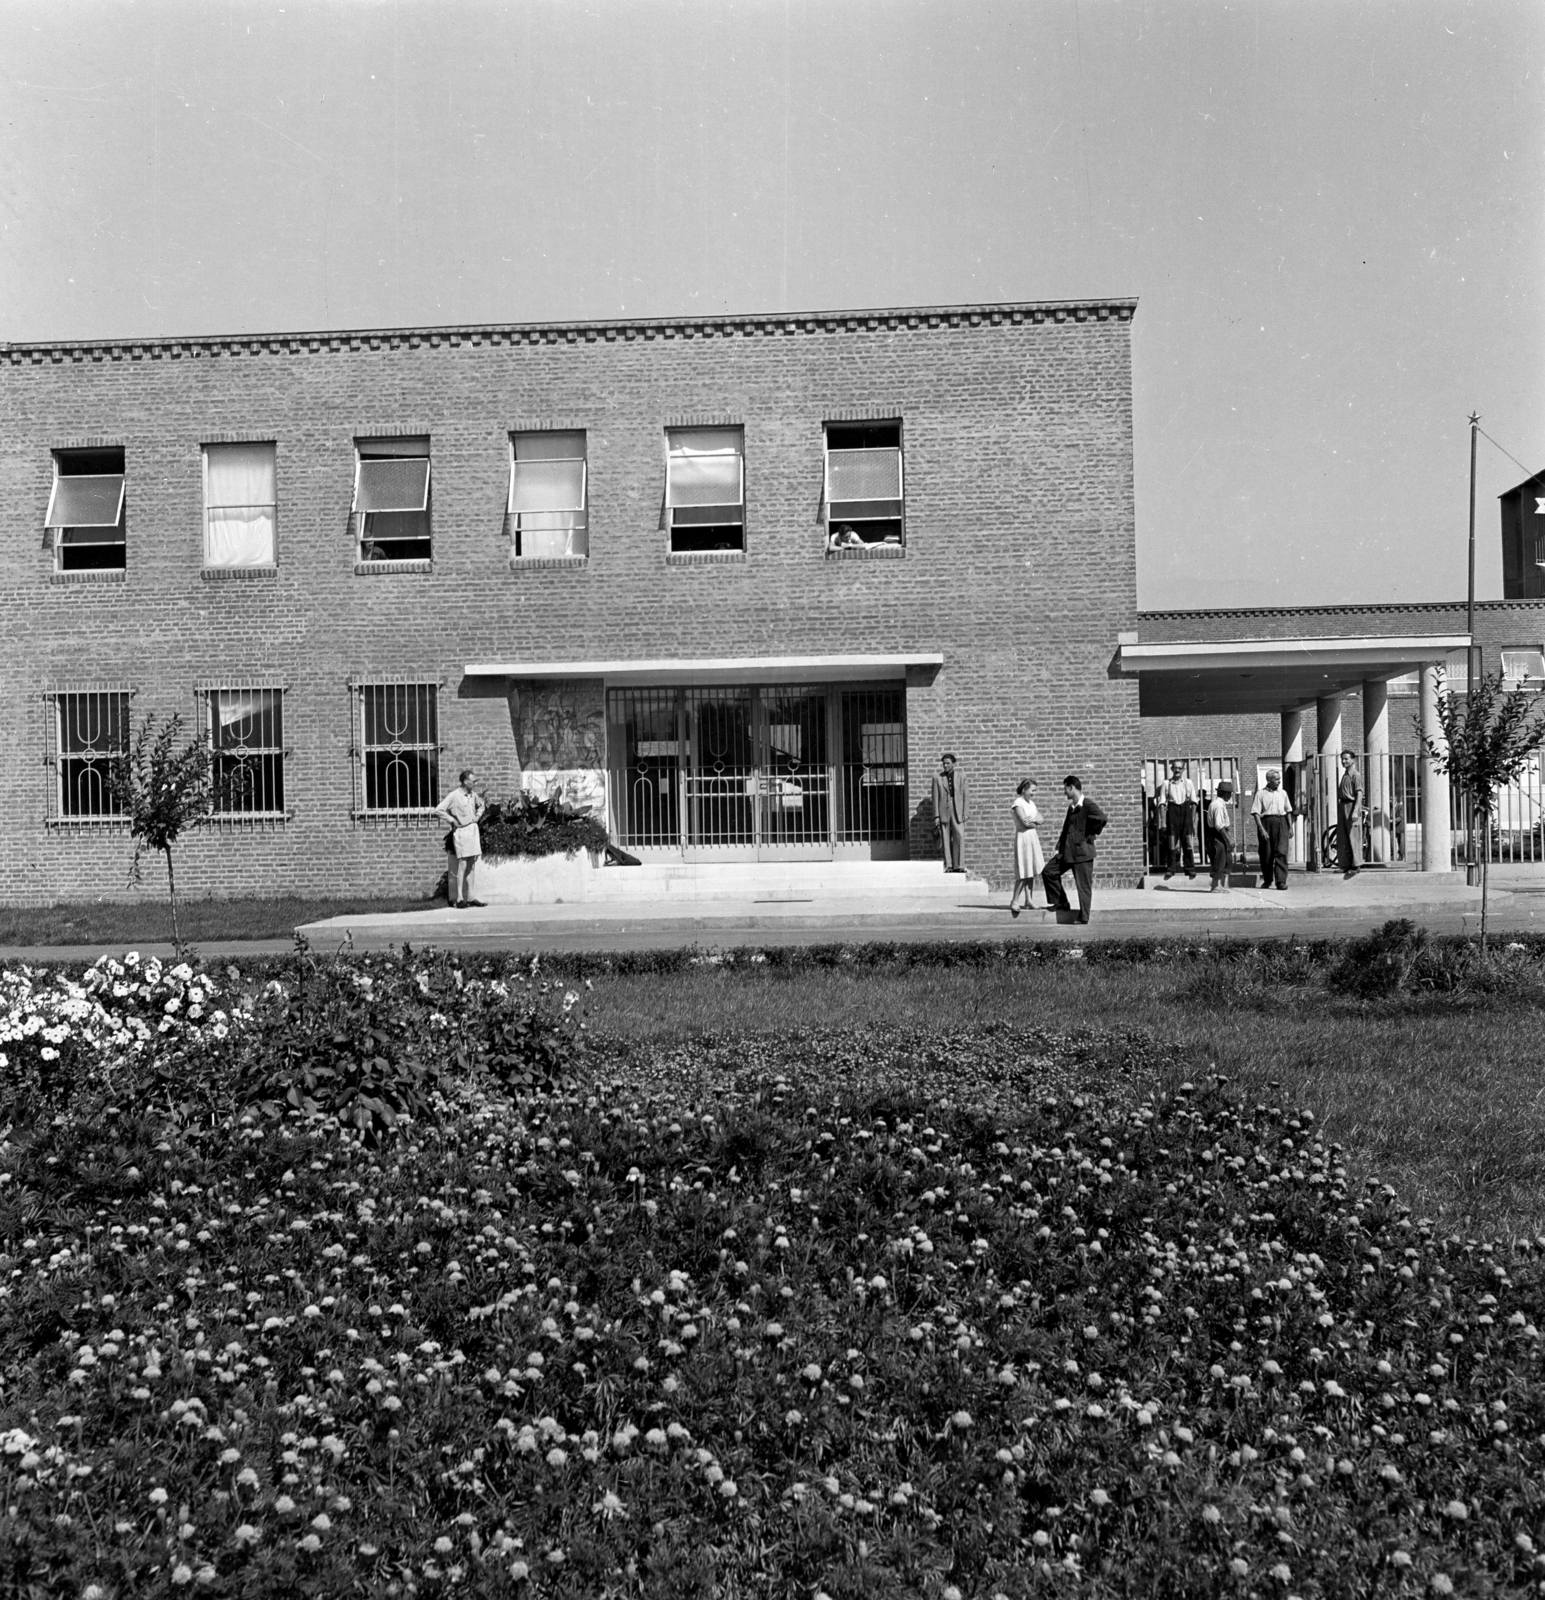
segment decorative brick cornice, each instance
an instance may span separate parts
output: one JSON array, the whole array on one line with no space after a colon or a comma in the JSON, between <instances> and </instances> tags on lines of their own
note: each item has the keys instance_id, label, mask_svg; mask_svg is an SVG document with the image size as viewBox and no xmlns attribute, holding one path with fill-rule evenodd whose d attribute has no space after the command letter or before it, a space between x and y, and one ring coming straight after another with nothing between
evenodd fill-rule
<instances>
[{"instance_id":1,"label":"decorative brick cornice","mask_svg":"<svg viewBox=\"0 0 1545 1600\"><path fill-rule=\"evenodd\" d=\"M624 319L543 324L498 324L424 328L325 331L130 340L19 342L0 345L0 360L13 365L168 360L436 348L759 337L949 329L1132 320L1137 304L1135 297L1083 301L1059 301L725 316L701 318Z\"/></svg>"},{"instance_id":2,"label":"decorative brick cornice","mask_svg":"<svg viewBox=\"0 0 1545 1600\"><path fill-rule=\"evenodd\" d=\"M1269 617L1307 617L1329 615L1428 613L1449 612L1466 609L1466 599L1458 598L1446 601L1408 602L1391 601L1326 605L1241 608L1141 610L1137 614L1139 625L1146 621L1172 621L1233 619L1244 620ZM1545 610L1545 599L1476 600L1476 611Z\"/></svg>"}]
</instances>

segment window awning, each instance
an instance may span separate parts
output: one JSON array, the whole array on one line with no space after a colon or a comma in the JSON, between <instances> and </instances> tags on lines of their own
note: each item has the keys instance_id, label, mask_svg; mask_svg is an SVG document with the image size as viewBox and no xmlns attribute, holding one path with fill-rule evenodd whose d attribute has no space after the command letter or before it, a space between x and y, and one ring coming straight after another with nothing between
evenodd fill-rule
<instances>
[{"instance_id":1,"label":"window awning","mask_svg":"<svg viewBox=\"0 0 1545 1600\"><path fill-rule=\"evenodd\" d=\"M790 656L747 658L669 658L477 663L464 667L467 678L502 678L520 681L563 679L603 679L609 682L689 683L822 682L904 679L909 668L940 669L944 659L941 652L910 652L891 654Z\"/></svg>"},{"instance_id":2,"label":"window awning","mask_svg":"<svg viewBox=\"0 0 1545 1600\"><path fill-rule=\"evenodd\" d=\"M1265 638L1207 641L1122 642L1117 651L1116 674L1138 680L1141 716L1256 713L1297 709L1320 697L1344 693L1368 679L1390 680L1430 664L1444 663L1450 652L1469 647L1469 634L1309 638Z\"/></svg>"}]
</instances>

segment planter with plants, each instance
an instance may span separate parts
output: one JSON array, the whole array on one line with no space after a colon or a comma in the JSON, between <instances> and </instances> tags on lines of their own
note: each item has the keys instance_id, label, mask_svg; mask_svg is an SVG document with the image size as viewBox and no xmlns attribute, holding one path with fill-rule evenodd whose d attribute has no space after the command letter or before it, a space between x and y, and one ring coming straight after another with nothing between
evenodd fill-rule
<instances>
[{"instance_id":1,"label":"planter with plants","mask_svg":"<svg viewBox=\"0 0 1545 1600\"><path fill-rule=\"evenodd\" d=\"M479 825L483 852L474 878L476 898L490 904L541 904L584 899L590 874L603 864L610 837L601 818L567 804L562 798L518 793L510 799L491 801Z\"/></svg>"}]
</instances>

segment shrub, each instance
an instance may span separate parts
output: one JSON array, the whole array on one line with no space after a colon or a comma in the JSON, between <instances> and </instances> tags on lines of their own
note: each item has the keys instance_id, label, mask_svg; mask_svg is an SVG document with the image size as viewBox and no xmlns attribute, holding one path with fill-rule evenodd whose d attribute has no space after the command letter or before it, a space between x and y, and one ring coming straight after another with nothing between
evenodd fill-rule
<instances>
[{"instance_id":1,"label":"shrub","mask_svg":"<svg viewBox=\"0 0 1545 1600\"><path fill-rule=\"evenodd\" d=\"M603 822L592 814L575 810L558 796L546 797L521 793L509 799L491 801L479 825L484 856L491 858L542 857L561 853L571 857L581 850L604 851L610 839Z\"/></svg>"}]
</instances>

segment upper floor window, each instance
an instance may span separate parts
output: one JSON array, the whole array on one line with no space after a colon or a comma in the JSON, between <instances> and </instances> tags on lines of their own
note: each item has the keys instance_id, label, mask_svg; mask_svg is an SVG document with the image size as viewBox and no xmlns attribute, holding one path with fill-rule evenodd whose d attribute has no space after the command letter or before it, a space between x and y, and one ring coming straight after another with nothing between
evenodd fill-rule
<instances>
[{"instance_id":1,"label":"upper floor window","mask_svg":"<svg viewBox=\"0 0 1545 1600\"><path fill-rule=\"evenodd\" d=\"M511 436L511 469L508 510L513 555L518 558L579 556L588 555L588 532L586 434L580 431L517 432Z\"/></svg>"},{"instance_id":2,"label":"upper floor window","mask_svg":"<svg viewBox=\"0 0 1545 1600\"><path fill-rule=\"evenodd\" d=\"M130 693L123 691L62 692L54 696L54 760L56 784L54 818L81 822L122 818L125 810L110 781L114 761L128 750Z\"/></svg>"},{"instance_id":3,"label":"upper floor window","mask_svg":"<svg viewBox=\"0 0 1545 1600\"><path fill-rule=\"evenodd\" d=\"M744 465L743 430L739 427L681 428L668 430L667 507L670 531L670 550L676 552L744 550Z\"/></svg>"},{"instance_id":4,"label":"upper floor window","mask_svg":"<svg viewBox=\"0 0 1545 1600\"><path fill-rule=\"evenodd\" d=\"M1536 647L1512 647L1501 650L1502 669L1506 686L1510 688L1525 687L1536 688L1545 687L1545 652Z\"/></svg>"},{"instance_id":5,"label":"upper floor window","mask_svg":"<svg viewBox=\"0 0 1545 1600\"><path fill-rule=\"evenodd\" d=\"M205 541L204 560L207 567L230 568L273 566L276 558L276 449L272 443L207 444L204 448Z\"/></svg>"},{"instance_id":6,"label":"upper floor window","mask_svg":"<svg viewBox=\"0 0 1545 1600\"><path fill-rule=\"evenodd\" d=\"M251 687L247 688L213 688L206 691L208 738L213 757L212 778L212 812L216 817L241 818L284 816L283 692L280 688Z\"/></svg>"},{"instance_id":7,"label":"upper floor window","mask_svg":"<svg viewBox=\"0 0 1545 1600\"><path fill-rule=\"evenodd\" d=\"M57 451L54 456L55 478L45 524L53 537L56 571L123 569L126 564L125 521L125 456L122 447L106 449Z\"/></svg>"},{"instance_id":8,"label":"upper floor window","mask_svg":"<svg viewBox=\"0 0 1545 1600\"><path fill-rule=\"evenodd\" d=\"M834 549L883 544L900 545L903 541L903 514L904 504L901 423L896 422L827 423L826 428L825 498L828 546Z\"/></svg>"},{"instance_id":9,"label":"upper floor window","mask_svg":"<svg viewBox=\"0 0 1545 1600\"><path fill-rule=\"evenodd\" d=\"M357 460L354 505L361 562L423 561L431 558L430 505L430 450L427 436L356 440Z\"/></svg>"}]
</instances>

